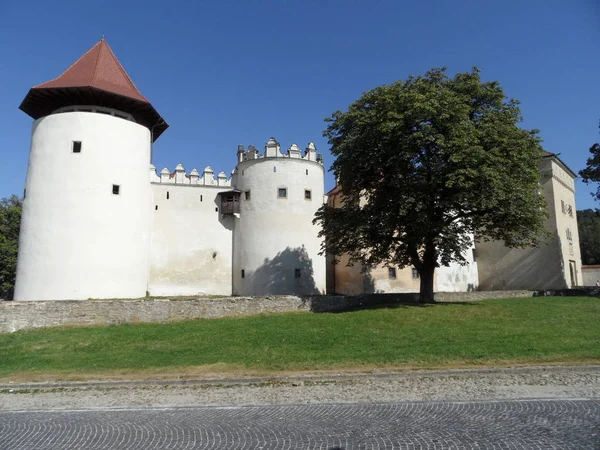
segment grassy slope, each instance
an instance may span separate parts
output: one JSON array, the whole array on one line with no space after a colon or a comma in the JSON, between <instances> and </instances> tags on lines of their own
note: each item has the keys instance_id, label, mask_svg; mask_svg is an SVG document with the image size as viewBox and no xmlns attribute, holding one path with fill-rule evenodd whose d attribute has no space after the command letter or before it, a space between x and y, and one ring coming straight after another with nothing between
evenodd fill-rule
<instances>
[{"instance_id":1,"label":"grassy slope","mask_svg":"<svg viewBox=\"0 0 600 450\"><path fill-rule=\"evenodd\" d=\"M170 370L187 367L220 364L225 370L229 367L254 370L307 370L356 367L481 364L508 362L530 362L537 363L600 360L600 299L571 297L548 298L489 300L479 303L457 304L439 304L425 307L403 306L330 314L295 313L242 318L199 320L166 324L131 324L107 327L63 328L24 331L0 336L0 376L48 373L79 374L119 371Z\"/></svg>"}]
</instances>

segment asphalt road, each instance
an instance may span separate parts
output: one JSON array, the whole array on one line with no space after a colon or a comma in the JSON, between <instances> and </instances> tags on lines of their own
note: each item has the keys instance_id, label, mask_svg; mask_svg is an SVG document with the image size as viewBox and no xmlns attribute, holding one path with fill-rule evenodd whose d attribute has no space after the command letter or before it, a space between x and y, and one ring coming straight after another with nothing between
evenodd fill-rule
<instances>
[{"instance_id":1,"label":"asphalt road","mask_svg":"<svg viewBox=\"0 0 600 450\"><path fill-rule=\"evenodd\" d=\"M448 402L298 405L272 406L61 410L25 411L0 411L0 450L49 449L130 449L159 450L180 449L323 449L462 449L600 449L600 399L575 400L527 400L484 402Z\"/></svg>"}]
</instances>

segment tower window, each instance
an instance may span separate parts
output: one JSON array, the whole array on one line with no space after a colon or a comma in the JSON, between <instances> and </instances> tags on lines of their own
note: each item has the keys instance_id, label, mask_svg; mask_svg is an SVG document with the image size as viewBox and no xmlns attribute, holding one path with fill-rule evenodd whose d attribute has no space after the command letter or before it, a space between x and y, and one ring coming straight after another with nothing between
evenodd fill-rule
<instances>
[{"instance_id":1,"label":"tower window","mask_svg":"<svg viewBox=\"0 0 600 450\"><path fill-rule=\"evenodd\" d=\"M297 268L296 268L294 272L295 279L296 278L301 278L301 269Z\"/></svg>"},{"instance_id":2,"label":"tower window","mask_svg":"<svg viewBox=\"0 0 600 450\"><path fill-rule=\"evenodd\" d=\"M244 199L248 201L251 199L251 192L252 191L248 190L244 192Z\"/></svg>"},{"instance_id":3,"label":"tower window","mask_svg":"<svg viewBox=\"0 0 600 450\"><path fill-rule=\"evenodd\" d=\"M120 193L120 185L114 185L113 183L112 188L112 193L115 195L119 195Z\"/></svg>"},{"instance_id":4,"label":"tower window","mask_svg":"<svg viewBox=\"0 0 600 450\"><path fill-rule=\"evenodd\" d=\"M245 271L243 268L241 271L241 278L245 278Z\"/></svg>"},{"instance_id":5,"label":"tower window","mask_svg":"<svg viewBox=\"0 0 600 450\"><path fill-rule=\"evenodd\" d=\"M396 279L396 268L391 267L389 268L388 269L388 278L392 279Z\"/></svg>"},{"instance_id":6,"label":"tower window","mask_svg":"<svg viewBox=\"0 0 600 450\"><path fill-rule=\"evenodd\" d=\"M277 170L275 165L273 168L273 172L276 172Z\"/></svg>"},{"instance_id":7,"label":"tower window","mask_svg":"<svg viewBox=\"0 0 600 450\"><path fill-rule=\"evenodd\" d=\"M81 153L81 149L82 145L81 141L73 141L72 144L72 152L75 153Z\"/></svg>"},{"instance_id":8,"label":"tower window","mask_svg":"<svg viewBox=\"0 0 600 450\"><path fill-rule=\"evenodd\" d=\"M155 210L158 210L158 205L155 205Z\"/></svg>"},{"instance_id":9,"label":"tower window","mask_svg":"<svg viewBox=\"0 0 600 450\"><path fill-rule=\"evenodd\" d=\"M306 174L307 176L309 172L307 168L306 170Z\"/></svg>"},{"instance_id":10,"label":"tower window","mask_svg":"<svg viewBox=\"0 0 600 450\"><path fill-rule=\"evenodd\" d=\"M287 198L287 188L278 188L278 198L283 198L283 199Z\"/></svg>"},{"instance_id":11,"label":"tower window","mask_svg":"<svg viewBox=\"0 0 600 450\"><path fill-rule=\"evenodd\" d=\"M166 194L166 199L168 200L170 196L169 193L169 191L167 191Z\"/></svg>"},{"instance_id":12,"label":"tower window","mask_svg":"<svg viewBox=\"0 0 600 450\"><path fill-rule=\"evenodd\" d=\"M311 190L305 190L304 192L304 196L305 200L311 200L312 198Z\"/></svg>"},{"instance_id":13,"label":"tower window","mask_svg":"<svg viewBox=\"0 0 600 450\"><path fill-rule=\"evenodd\" d=\"M203 199L203 195L200 195L200 200L202 203Z\"/></svg>"},{"instance_id":14,"label":"tower window","mask_svg":"<svg viewBox=\"0 0 600 450\"><path fill-rule=\"evenodd\" d=\"M413 268L412 271L412 278L414 279L418 279L419 277L419 273L417 269L415 268Z\"/></svg>"}]
</instances>

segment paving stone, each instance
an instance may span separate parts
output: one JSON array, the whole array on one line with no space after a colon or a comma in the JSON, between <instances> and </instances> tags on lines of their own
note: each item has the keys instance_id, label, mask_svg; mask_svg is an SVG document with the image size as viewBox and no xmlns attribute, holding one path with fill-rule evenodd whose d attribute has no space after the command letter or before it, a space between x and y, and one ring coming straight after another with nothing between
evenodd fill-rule
<instances>
[{"instance_id":1,"label":"paving stone","mask_svg":"<svg viewBox=\"0 0 600 450\"><path fill-rule=\"evenodd\" d=\"M249 450L290 449L350 450L355 449L434 449L438 450L503 449L600 449L600 400L534 400L528 401L343 404L227 407L200 407L82 410L0 411L0 450L125 449L133 450L206 449Z\"/></svg>"}]
</instances>

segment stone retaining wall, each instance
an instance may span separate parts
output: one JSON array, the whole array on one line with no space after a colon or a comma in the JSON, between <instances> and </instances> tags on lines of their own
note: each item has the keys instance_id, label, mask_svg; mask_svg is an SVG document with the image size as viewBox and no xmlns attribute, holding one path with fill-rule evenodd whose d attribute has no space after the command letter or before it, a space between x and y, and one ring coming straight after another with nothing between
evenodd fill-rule
<instances>
[{"instance_id":1,"label":"stone retaining wall","mask_svg":"<svg viewBox=\"0 0 600 450\"><path fill-rule=\"evenodd\" d=\"M62 301L10 301L0 302L0 333L5 333L34 328L70 325L110 325L123 323L180 321L189 319L255 315L263 313L271 313L296 311L333 312L379 304L414 303L418 302L418 294L405 294L376 294L360 296L325 296L303 297L287 296L180 299L102 300ZM537 294L531 291L504 291L490 292L477 291L473 292L436 293L436 300L445 302L452 301L475 301L487 298L530 297Z\"/></svg>"}]
</instances>

